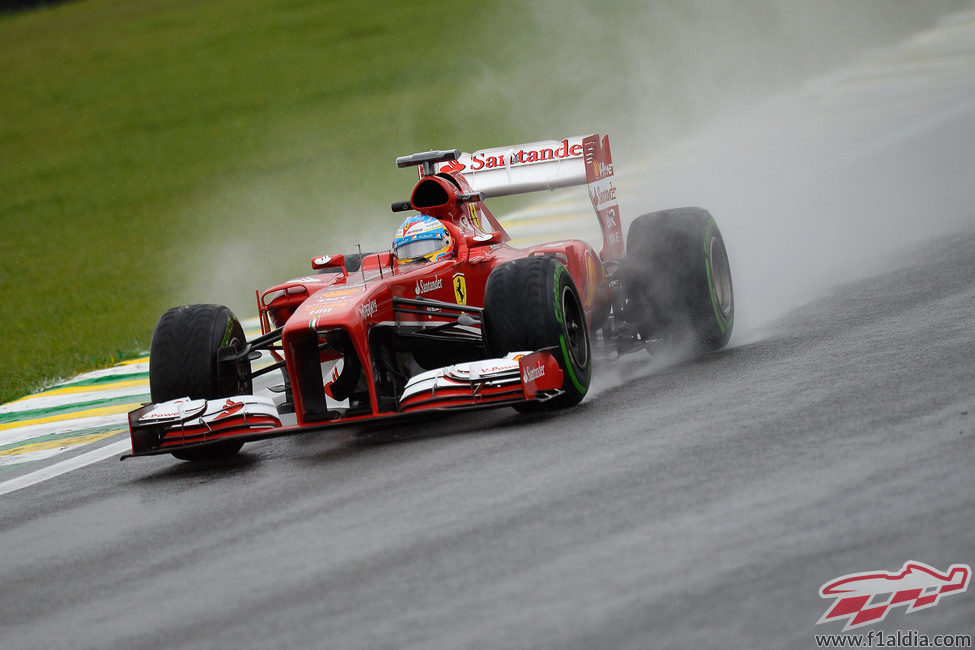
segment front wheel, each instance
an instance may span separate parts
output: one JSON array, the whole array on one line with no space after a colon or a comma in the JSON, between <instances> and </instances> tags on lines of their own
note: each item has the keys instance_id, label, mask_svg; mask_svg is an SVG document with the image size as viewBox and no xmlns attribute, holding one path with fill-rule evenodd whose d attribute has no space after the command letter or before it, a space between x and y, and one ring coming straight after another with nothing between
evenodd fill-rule
<instances>
[{"instance_id":1,"label":"front wheel","mask_svg":"<svg viewBox=\"0 0 975 650\"><path fill-rule=\"evenodd\" d=\"M727 344L732 332L734 317L734 304L732 280L728 255L720 232L715 221L708 211L700 208L686 207L646 214L634 220L627 233L627 253L624 264L624 294L627 300L626 319L635 324L643 338L658 337L676 344L689 343L695 353L719 349Z\"/></svg>"},{"instance_id":2,"label":"front wheel","mask_svg":"<svg viewBox=\"0 0 975 650\"><path fill-rule=\"evenodd\" d=\"M185 397L192 399L214 399L252 393L249 362L246 358L238 361L220 361L220 350L241 350L246 342L241 323L227 307L209 304L199 304L173 308L164 313L158 322L153 335L150 352L149 382L152 401L158 403ZM180 460L199 461L219 459L237 454L243 442L225 441L194 449L172 452Z\"/></svg>"},{"instance_id":3,"label":"front wheel","mask_svg":"<svg viewBox=\"0 0 975 650\"><path fill-rule=\"evenodd\" d=\"M567 268L556 259L548 256L534 256L505 263L492 270L486 285L483 321L484 335L489 355L500 356L517 351L551 348L563 372L563 393L546 401L528 403L515 407L522 411L539 410L554 410L569 407L580 402L588 390L591 376L591 352L586 318L578 292Z\"/></svg>"}]
</instances>

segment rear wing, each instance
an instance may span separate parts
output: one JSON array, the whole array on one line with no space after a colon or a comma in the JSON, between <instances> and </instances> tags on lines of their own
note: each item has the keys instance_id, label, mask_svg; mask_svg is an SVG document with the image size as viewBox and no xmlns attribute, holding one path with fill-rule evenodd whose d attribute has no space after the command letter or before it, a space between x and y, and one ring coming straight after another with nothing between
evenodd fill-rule
<instances>
[{"instance_id":1,"label":"rear wing","mask_svg":"<svg viewBox=\"0 0 975 650\"><path fill-rule=\"evenodd\" d=\"M457 159L436 163L436 172L462 175L474 192L487 198L555 189L586 184L603 233L603 248L600 253L602 260L621 259L624 251L623 240L608 136L591 135L480 150L473 153L461 153Z\"/></svg>"}]
</instances>

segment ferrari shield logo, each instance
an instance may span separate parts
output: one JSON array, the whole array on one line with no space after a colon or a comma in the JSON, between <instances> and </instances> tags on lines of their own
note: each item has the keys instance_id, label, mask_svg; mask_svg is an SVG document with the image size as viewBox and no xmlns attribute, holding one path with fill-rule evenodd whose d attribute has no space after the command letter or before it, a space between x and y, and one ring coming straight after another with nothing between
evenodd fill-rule
<instances>
[{"instance_id":1,"label":"ferrari shield logo","mask_svg":"<svg viewBox=\"0 0 975 650\"><path fill-rule=\"evenodd\" d=\"M466 280L464 275L461 273L453 276L453 288L457 304L462 305L467 305L467 293Z\"/></svg>"}]
</instances>

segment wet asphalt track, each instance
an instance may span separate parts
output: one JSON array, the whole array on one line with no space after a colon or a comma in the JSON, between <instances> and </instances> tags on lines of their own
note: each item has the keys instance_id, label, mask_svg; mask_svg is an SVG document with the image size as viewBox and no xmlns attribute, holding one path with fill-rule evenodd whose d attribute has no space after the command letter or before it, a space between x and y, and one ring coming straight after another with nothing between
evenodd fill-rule
<instances>
[{"instance_id":1,"label":"wet asphalt track","mask_svg":"<svg viewBox=\"0 0 975 650\"><path fill-rule=\"evenodd\" d=\"M847 193L921 155L932 178L920 187L953 211L949 237L884 256L880 266L772 322L754 316L736 346L706 359L656 369L600 367L592 395L579 407L560 416L525 418L506 410L445 418L381 433L309 435L253 444L231 465L195 466L164 458L104 461L0 498L0 648L265 647L395 648L812 647L814 633L839 632L839 625L814 625L830 603L817 596L821 584L842 574L878 569L893 571L912 559L943 569L953 563L974 563L975 467L975 211L957 212L971 198L973 109L962 107L927 126L863 152L867 165L842 175ZM914 615L895 610L879 628L975 634L975 593L963 593ZM789 198L798 209L825 186L837 191L836 173L804 166L807 188L769 190L757 203ZM743 279L761 277L754 251L740 252L751 233L719 219ZM815 160L828 159L813 148L804 151Z\"/></svg>"}]
</instances>

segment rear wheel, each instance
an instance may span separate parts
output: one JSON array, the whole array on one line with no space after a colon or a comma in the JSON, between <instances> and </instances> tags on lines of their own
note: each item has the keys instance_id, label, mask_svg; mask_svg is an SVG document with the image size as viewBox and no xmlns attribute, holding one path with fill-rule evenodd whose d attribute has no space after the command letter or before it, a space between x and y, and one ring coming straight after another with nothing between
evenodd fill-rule
<instances>
[{"instance_id":1,"label":"rear wheel","mask_svg":"<svg viewBox=\"0 0 975 650\"><path fill-rule=\"evenodd\" d=\"M710 213L700 208L687 207L646 214L634 220L627 234L627 253L624 265L624 292L628 302L626 318L635 324L642 337L659 337L671 343L689 345L693 352L704 352L721 348L728 343L733 327L734 315L733 289L729 260L720 231Z\"/></svg>"},{"instance_id":2,"label":"rear wheel","mask_svg":"<svg viewBox=\"0 0 975 650\"><path fill-rule=\"evenodd\" d=\"M493 270L486 284L483 323L485 341L490 355L502 356L511 352L551 348L562 370L564 377L563 394L542 402L531 402L515 407L522 411L562 409L577 404L587 392L591 375L591 352L585 313L575 285L566 267L553 257L535 256L505 263Z\"/></svg>"},{"instance_id":3,"label":"rear wheel","mask_svg":"<svg viewBox=\"0 0 975 650\"><path fill-rule=\"evenodd\" d=\"M200 304L173 308L164 313L158 322L153 335L150 353L150 389L152 401L157 403L184 397L195 399L214 399L252 393L249 361L219 361L220 352L241 351L246 341L243 330L238 320L228 308L218 305ZM243 442L228 441L172 453L178 459L192 461L212 460L234 455L241 449Z\"/></svg>"}]
</instances>

